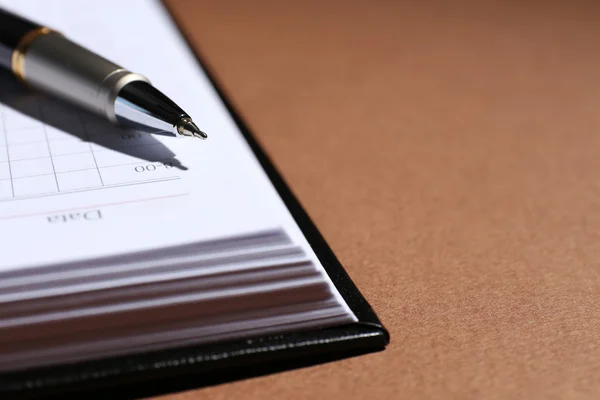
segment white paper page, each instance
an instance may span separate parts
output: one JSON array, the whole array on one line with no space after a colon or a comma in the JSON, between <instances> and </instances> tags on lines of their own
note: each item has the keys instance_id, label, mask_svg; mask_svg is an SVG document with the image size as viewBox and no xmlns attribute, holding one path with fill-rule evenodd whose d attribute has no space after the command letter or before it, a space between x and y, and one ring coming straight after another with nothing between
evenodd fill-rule
<instances>
[{"instance_id":1,"label":"white paper page","mask_svg":"<svg viewBox=\"0 0 600 400\"><path fill-rule=\"evenodd\" d=\"M208 140L123 134L72 108L65 108L53 101L43 100L33 93L24 93L19 100L10 99L0 103L0 271L148 249L280 227L284 229L324 274L320 263L282 201L162 5L158 1L122 0L0 0L0 5L62 32L73 40L125 67L148 77L156 87L175 100L210 135ZM71 122L66 131L60 128L65 119Z\"/></svg>"}]
</instances>

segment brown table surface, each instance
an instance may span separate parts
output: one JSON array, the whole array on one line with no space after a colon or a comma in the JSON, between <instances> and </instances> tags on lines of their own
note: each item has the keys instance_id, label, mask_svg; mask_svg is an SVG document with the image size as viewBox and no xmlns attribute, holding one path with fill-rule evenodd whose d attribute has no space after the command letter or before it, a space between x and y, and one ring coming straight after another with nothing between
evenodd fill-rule
<instances>
[{"instance_id":1,"label":"brown table surface","mask_svg":"<svg viewBox=\"0 0 600 400\"><path fill-rule=\"evenodd\" d=\"M336 362L172 395L171 399L337 399L522 398L531 399L598 398L600 387L600 119L600 1L485 1L317 0L293 1L171 0L177 14L262 143L352 277L391 332L392 342L387 351Z\"/></svg>"}]
</instances>

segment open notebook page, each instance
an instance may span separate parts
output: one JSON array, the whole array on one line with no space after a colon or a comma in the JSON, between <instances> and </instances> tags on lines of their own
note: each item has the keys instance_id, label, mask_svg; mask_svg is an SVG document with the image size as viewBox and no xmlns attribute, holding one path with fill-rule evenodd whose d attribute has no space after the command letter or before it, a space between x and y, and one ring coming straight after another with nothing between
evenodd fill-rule
<instances>
[{"instance_id":1,"label":"open notebook page","mask_svg":"<svg viewBox=\"0 0 600 400\"><path fill-rule=\"evenodd\" d=\"M6 74L0 74L0 241L1 250L0 272L67 263L88 259L167 247L282 228L295 244L301 247L325 276L324 270L293 219L162 5L158 2L139 0L63 0L50 2L42 0L11 1L0 0L0 5L62 32L74 40L113 61L148 77L154 85L181 105L210 136L206 141L143 134L120 130L95 117L54 99L49 99L18 84Z\"/></svg>"}]
</instances>

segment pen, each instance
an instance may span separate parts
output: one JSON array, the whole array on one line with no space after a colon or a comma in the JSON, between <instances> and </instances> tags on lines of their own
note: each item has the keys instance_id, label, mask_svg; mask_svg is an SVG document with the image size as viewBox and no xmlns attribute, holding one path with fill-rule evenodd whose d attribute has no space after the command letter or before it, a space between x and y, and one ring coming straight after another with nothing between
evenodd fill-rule
<instances>
[{"instance_id":1,"label":"pen","mask_svg":"<svg viewBox=\"0 0 600 400\"><path fill-rule=\"evenodd\" d=\"M106 118L112 123L156 133L161 132L169 132L175 136L185 136L203 139L208 137L178 105L153 86L147 78L113 63L73 42L60 33L30 21L0 8L0 67L8 69L20 80L35 88L68 101Z\"/></svg>"}]
</instances>

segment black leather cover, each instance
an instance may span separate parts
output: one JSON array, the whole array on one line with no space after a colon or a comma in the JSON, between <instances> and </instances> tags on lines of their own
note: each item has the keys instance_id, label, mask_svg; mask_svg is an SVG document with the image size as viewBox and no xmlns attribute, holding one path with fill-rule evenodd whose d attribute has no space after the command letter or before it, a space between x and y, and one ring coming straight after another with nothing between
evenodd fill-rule
<instances>
[{"instance_id":1,"label":"black leather cover","mask_svg":"<svg viewBox=\"0 0 600 400\"><path fill-rule=\"evenodd\" d=\"M358 323L331 328L257 337L208 345L179 348L113 358L11 373L0 375L0 398L14 397L29 398L76 396L96 396L116 398L138 397L218 383L285 370L384 349L389 342L389 335L368 303L356 287L302 207L224 94L211 72L195 51L198 62L207 73L229 111L306 237L337 288L359 320Z\"/></svg>"}]
</instances>

